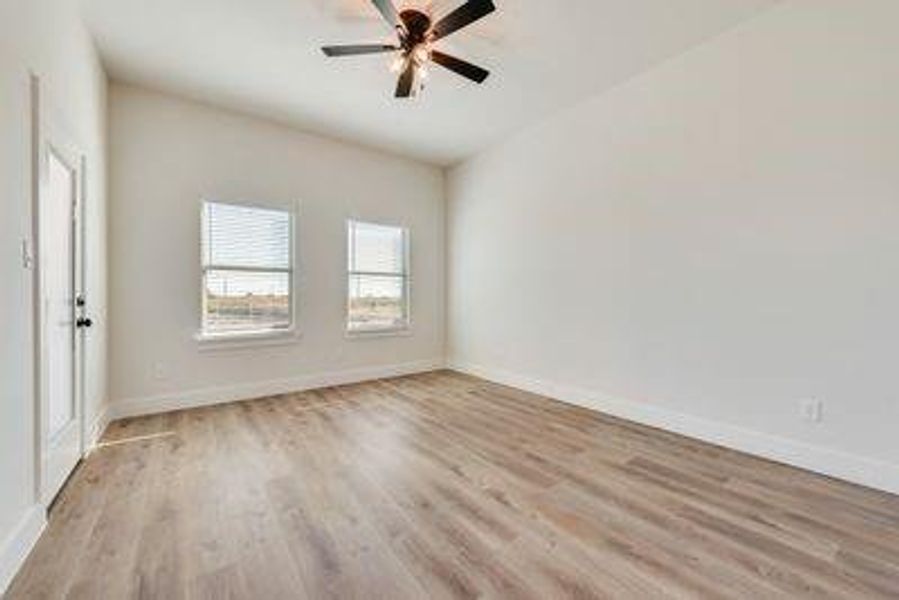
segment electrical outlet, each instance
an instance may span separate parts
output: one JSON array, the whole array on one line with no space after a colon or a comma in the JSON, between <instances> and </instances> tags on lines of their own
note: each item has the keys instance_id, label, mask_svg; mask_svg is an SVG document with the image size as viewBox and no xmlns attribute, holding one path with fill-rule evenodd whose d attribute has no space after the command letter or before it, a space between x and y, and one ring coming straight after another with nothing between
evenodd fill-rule
<instances>
[{"instance_id":1,"label":"electrical outlet","mask_svg":"<svg viewBox=\"0 0 899 600\"><path fill-rule=\"evenodd\" d=\"M162 362L158 362L153 365L153 378L158 381L164 381L167 377L167 371L165 366Z\"/></svg>"},{"instance_id":2,"label":"electrical outlet","mask_svg":"<svg viewBox=\"0 0 899 600\"><path fill-rule=\"evenodd\" d=\"M806 421L812 423L820 423L823 419L823 403L820 399L801 399L799 405L801 417Z\"/></svg>"}]
</instances>

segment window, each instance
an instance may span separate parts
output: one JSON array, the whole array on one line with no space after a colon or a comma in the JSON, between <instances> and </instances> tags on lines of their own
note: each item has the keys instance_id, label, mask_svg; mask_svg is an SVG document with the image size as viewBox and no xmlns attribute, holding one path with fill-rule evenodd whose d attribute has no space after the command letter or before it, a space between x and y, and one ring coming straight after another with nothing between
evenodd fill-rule
<instances>
[{"instance_id":1,"label":"window","mask_svg":"<svg viewBox=\"0 0 899 600\"><path fill-rule=\"evenodd\" d=\"M202 270L203 274L202 337L222 337L283 332L290 330L293 325L293 256L292 247L293 219L290 211L210 202L204 202L202 210Z\"/></svg>"},{"instance_id":2,"label":"window","mask_svg":"<svg viewBox=\"0 0 899 600\"><path fill-rule=\"evenodd\" d=\"M405 329L409 323L408 233L406 229L355 221L348 221L348 309L347 330L352 333L387 331Z\"/></svg>"}]
</instances>

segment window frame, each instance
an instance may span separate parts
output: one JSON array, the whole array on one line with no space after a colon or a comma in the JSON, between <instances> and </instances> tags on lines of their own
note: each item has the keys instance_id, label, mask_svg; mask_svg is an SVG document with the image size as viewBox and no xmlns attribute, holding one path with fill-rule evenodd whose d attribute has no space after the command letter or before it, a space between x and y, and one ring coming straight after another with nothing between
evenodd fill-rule
<instances>
[{"instance_id":1,"label":"window frame","mask_svg":"<svg viewBox=\"0 0 899 600\"><path fill-rule=\"evenodd\" d=\"M412 292L411 233L410 228L404 225L386 221L367 219L353 216L346 219L344 246L345 253L344 296L345 305L344 332L345 336L350 339L359 339L384 337L407 336L412 334L413 321L412 306ZM350 328L350 296L351 286L350 282L353 275L363 275L397 277L401 277L403 281L402 289L405 318L404 323L398 325L358 328ZM359 224L398 229L402 232L403 240L403 271L401 275L360 271L354 271L350 269L350 241L353 231L353 224Z\"/></svg>"},{"instance_id":2,"label":"window frame","mask_svg":"<svg viewBox=\"0 0 899 600\"><path fill-rule=\"evenodd\" d=\"M241 200L229 200L202 198L199 203L200 302L199 329L194 337L200 343L201 349L222 347L237 348L248 346L261 346L295 342L299 336L297 302L299 292L297 284L299 279L297 272L298 266L296 237L299 202L283 204ZM288 215L289 231L288 235L289 249L289 264L287 268L273 268L218 265L207 265L203 250L203 216L206 204L218 204L243 208L282 212ZM206 278L208 272L217 270L251 273L286 273L288 277L288 299L289 327L227 332L215 332L206 330Z\"/></svg>"}]
</instances>

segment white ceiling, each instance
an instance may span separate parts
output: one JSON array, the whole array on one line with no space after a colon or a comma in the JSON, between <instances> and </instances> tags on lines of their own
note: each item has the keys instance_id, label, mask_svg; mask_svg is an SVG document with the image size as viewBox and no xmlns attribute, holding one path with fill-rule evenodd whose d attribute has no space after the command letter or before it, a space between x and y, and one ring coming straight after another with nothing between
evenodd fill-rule
<instances>
[{"instance_id":1,"label":"white ceiling","mask_svg":"<svg viewBox=\"0 0 899 600\"><path fill-rule=\"evenodd\" d=\"M388 71L389 55L328 59L318 50L322 44L391 41L391 33L368 0L83 0L85 19L95 37L108 72L113 79L148 86L294 124L301 128L359 142L438 164L450 164L472 154L546 114L610 88L776 4L778 0L497 0L498 11L483 20L439 43L439 48L492 70L492 77L480 87L445 70L433 68L424 95L412 100L394 100L395 75ZM424 6L439 18L463 0L418 0L396 4Z\"/></svg>"}]
</instances>

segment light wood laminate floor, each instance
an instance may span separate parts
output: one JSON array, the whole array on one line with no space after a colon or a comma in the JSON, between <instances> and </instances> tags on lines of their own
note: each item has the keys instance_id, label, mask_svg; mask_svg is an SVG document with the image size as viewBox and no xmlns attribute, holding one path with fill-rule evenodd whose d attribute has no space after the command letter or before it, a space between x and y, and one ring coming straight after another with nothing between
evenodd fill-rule
<instances>
[{"instance_id":1,"label":"light wood laminate floor","mask_svg":"<svg viewBox=\"0 0 899 600\"><path fill-rule=\"evenodd\" d=\"M48 528L9 591L8 600L54 598L114 599L447 598L860 598L899 597L899 499L450 372L434 373L122 421L110 426L101 445L78 470L55 507Z\"/></svg>"}]
</instances>

